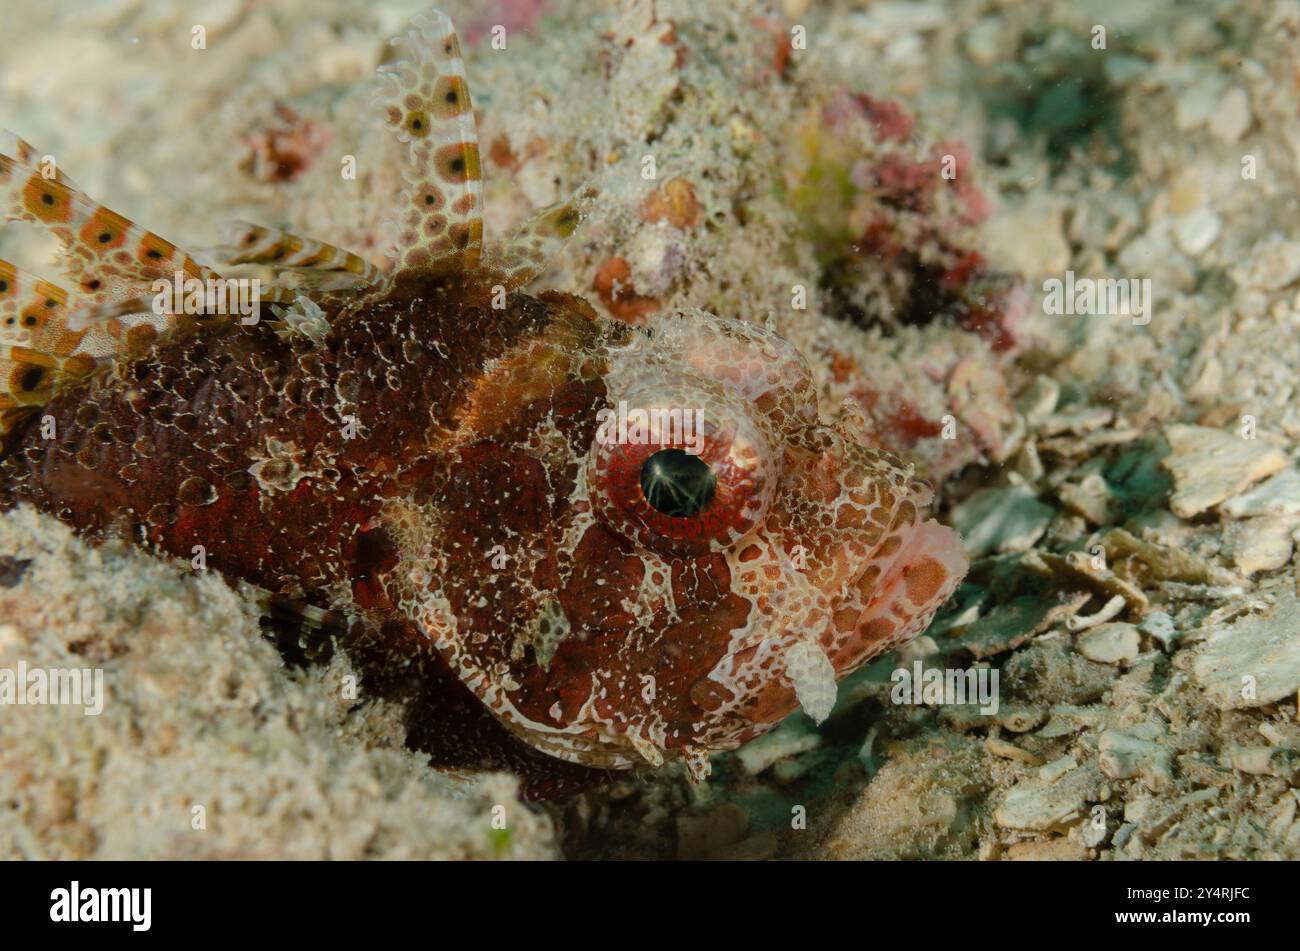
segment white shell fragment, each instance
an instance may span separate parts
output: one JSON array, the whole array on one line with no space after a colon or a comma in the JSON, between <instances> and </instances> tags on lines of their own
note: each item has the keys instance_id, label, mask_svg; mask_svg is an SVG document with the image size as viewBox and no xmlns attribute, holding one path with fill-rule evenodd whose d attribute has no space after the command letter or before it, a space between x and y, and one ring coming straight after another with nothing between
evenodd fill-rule
<instances>
[{"instance_id":1,"label":"white shell fragment","mask_svg":"<svg viewBox=\"0 0 1300 951\"><path fill-rule=\"evenodd\" d=\"M1194 675L1215 705L1222 709L1240 709L1261 706L1294 697L1300 689L1300 639L1295 636L1300 616L1300 599L1286 592L1268 612L1245 616L1231 624L1216 626L1209 631L1205 646L1193 665Z\"/></svg>"},{"instance_id":2,"label":"white shell fragment","mask_svg":"<svg viewBox=\"0 0 1300 951\"><path fill-rule=\"evenodd\" d=\"M1162 464L1174 477L1175 489L1169 508L1181 518L1190 518L1242 492L1256 482L1276 473L1287 465L1287 457L1281 450L1261 439L1244 438L1237 433L1201 426L1171 425L1165 431L1173 452Z\"/></svg>"}]
</instances>

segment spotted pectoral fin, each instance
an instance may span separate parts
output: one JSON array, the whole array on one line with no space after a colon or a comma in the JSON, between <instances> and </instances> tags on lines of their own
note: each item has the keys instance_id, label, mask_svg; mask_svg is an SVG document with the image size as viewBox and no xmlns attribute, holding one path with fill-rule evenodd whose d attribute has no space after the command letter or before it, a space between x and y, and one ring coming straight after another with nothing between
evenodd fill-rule
<instances>
[{"instance_id":1,"label":"spotted pectoral fin","mask_svg":"<svg viewBox=\"0 0 1300 951\"><path fill-rule=\"evenodd\" d=\"M0 409L16 406L39 406L47 402L61 384L83 378L95 369L97 362L83 355L61 357L23 346L0 345Z\"/></svg>"},{"instance_id":2,"label":"spotted pectoral fin","mask_svg":"<svg viewBox=\"0 0 1300 951\"><path fill-rule=\"evenodd\" d=\"M525 222L504 245L490 246L485 250L483 264L486 271L494 273L507 290L514 290L527 284L544 271L583 220L596 193L594 188L585 187L569 199L546 207Z\"/></svg>"},{"instance_id":3,"label":"spotted pectoral fin","mask_svg":"<svg viewBox=\"0 0 1300 951\"><path fill-rule=\"evenodd\" d=\"M73 330L69 322L79 300L60 287L22 270L8 262L0 260L0 345L3 363L0 391L4 400L1 409L42 405L52 395L58 384L80 378L95 368L96 360L85 353L86 333Z\"/></svg>"},{"instance_id":4,"label":"spotted pectoral fin","mask_svg":"<svg viewBox=\"0 0 1300 951\"><path fill-rule=\"evenodd\" d=\"M101 363L141 355L160 338L196 329L199 322L170 310L156 311L154 298L139 297L110 303L80 307L70 313L67 323L70 330L82 335L77 351Z\"/></svg>"},{"instance_id":5,"label":"spotted pectoral fin","mask_svg":"<svg viewBox=\"0 0 1300 951\"><path fill-rule=\"evenodd\" d=\"M157 280L171 280L177 272L200 279L218 276L179 248L89 198L57 170L47 178L48 169L32 165L10 154L0 154L0 213L6 221L23 221L33 223L54 237L62 248L62 262L76 286L76 295L95 305L111 304L146 293ZM34 150L15 136L8 143L30 158Z\"/></svg>"},{"instance_id":6,"label":"spotted pectoral fin","mask_svg":"<svg viewBox=\"0 0 1300 951\"><path fill-rule=\"evenodd\" d=\"M17 423L49 401L60 388L83 378L95 369L96 361L83 355L57 356L24 346L5 344L0 346L0 441L4 440Z\"/></svg>"},{"instance_id":7,"label":"spotted pectoral fin","mask_svg":"<svg viewBox=\"0 0 1300 951\"><path fill-rule=\"evenodd\" d=\"M56 285L26 272L7 262L0 261L0 343L19 347L54 358L87 357L94 363L141 352L172 324L170 316L154 314L150 299L134 299L97 308ZM85 316L102 313L121 318L115 322L106 317L89 322Z\"/></svg>"},{"instance_id":8,"label":"spotted pectoral fin","mask_svg":"<svg viewBox=\"0 0 1300 951\"><path fill-rule=\"evenodd\" d=\"M128 331L111 338L106 327L82 330L73 326L73 317L82 302L57 285L30 274L5 261L0 261L0 440L23 416L47 402L61 386L80 380L93 371L102 357L116 356L133 343L143 343L140 333Z\"/></svg>"},{"instance_id":9,"label":"spotted pectoral fin","mask_svg":"<svg viewBox=\"0 0 1300 951\"><path fill-rule=\"evenodd\" d=\"M457 34L449 18L435 11L412 19L413 28L392 43L405 48L405 56L378 69L384 88L379 100L386 125L404 146L402 173L404 185L391 218L395 234L393 282L400 284L432 279L476 268L480 261L483 231L481 170L477 130Z\"/></svg>"},{"instance_id":10,"label":"spotted pectoral fin","mask_svg":"<svg viewBox=\"0 0 1300 951\"><path fill-rule=\"evenodd\" d=\"M37 301L23 301L17 316L24 325L38 318L31 335L17 343L56 356L86 356L101 362L140 353L161 336L200 328L207 313L193 315L177 302L167 308L158 306L159 287L223 281L219 275L167 241L98 204L76 188L62 171L36 158L36 149L10 132L0 138L0 213L6 221L32 222L56 238L62 248L62 262L76 286L71 294L12 270Z\"/></svg>"},{"instance_id":11,"label":"spotted pectoral fin","mask_svg":"<svg viewBox=\"0 0 1300 951\"><path fill-rule=\"evenodd\" d=\"M27 347L57 355L71 355L82 337L67 328L68 316L77 303L63 288L32 275L5 261L0 261L0 343Z\"/></svg>"},{"instance_id":12,"label":"spotted pectoral fin","mask_svg":"<svg viewBox=\"0 0 1300 951\"><path fill-rule=\"evenodd\" d=\"M378 286L384 280L381 271L358 255L327 243L271 228L236 220L222 230L221 245L213 251L221 263L232 265L256 264L270 268L279 280L282 275L290 282L316 290L329 291Z\"/></svg>"},{"instance_id":13,"label":"spotted pectoral fin","mask_svg":"<svg viewBox=\"0 0 1300 951\"><path fill-rule=\"evenodd\" d=\"M0 154L12 156L21 163L70 188L78 187L62 170L53 156L48 153L44 153L9 129L1 129L0 134Z\"/></svg>"}]
</instances>

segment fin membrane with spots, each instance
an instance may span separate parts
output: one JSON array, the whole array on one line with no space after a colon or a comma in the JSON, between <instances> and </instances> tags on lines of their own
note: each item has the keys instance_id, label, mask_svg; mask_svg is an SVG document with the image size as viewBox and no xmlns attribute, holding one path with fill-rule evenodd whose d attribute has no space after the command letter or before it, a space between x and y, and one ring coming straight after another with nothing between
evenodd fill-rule
<instances>
[{"instance_id":1,"label":"fin membrane with spots","mask_svg":"<svg viewBox=\"0 0 1300 951\"><path fill-rule=\"evenodd\" d=\"M158 280L172 280L177 272L200 280L219 275L198 263L174 245L103 206L59 178L46 178L44 171L6 154L0 154L0 213L6 221L30 221L56 238L63 250L62 263L77 286L76 294L88 304L99 305L116 303L143 294Z\"/></svg>"},{"instance_id":2,"label":"fin membrane with spots","mask_svg":"<svg viewBox=\"0 0 1300 951\"><path fill-rule=\"evenodd\" d=\"M93 359L85 356L57 357L41 351L14 345L0 344L0 442L4 439L18 422L50 400L59 387L80 380L93 371L97 364Z\"/></svg>"},{"instance_id":3,"label":"fin membrane with spots","mask_svg":"<svg viewBox=\"0 0 1300 951\"><path fill-rule=\"evenodd\" d=\"M10 132L0 133L0 216L3 220L33 223L57 239L62 249L61 262L76 285L73 292L0 261L0 432L2 439L22 416L48 401L62 385L88 376L98 364L142 354L162 335L193 333L226 314L186 314L179 305L166 312L155 307L155 282L173 285L178 273L183 280L222 281L220 275L163 239L90 199L31 145ZM272 287L261 295L262 303L289 303L297 297L292 291Z\"/></svg>"},{"instance_id":4,"label":"fin membrane with spots","mask_svg":"<svg viewBox=\"0 0 1300 951\"><path fill-rule=\"evenodd\" d=\"M489 246L484 252L483 266L485 270L496 274L508 290L513 290L528 284L546 268L586 215L590 201L596 194L594 189L587 187L566 201L548 206L526 221L505 244Z\"/></svg>"},{"instance_id":5,"label":"fin membrane with spots","mask_svg":"<svg viewBox=\"0 0 1300 951\"><path fill-rule=\"evenodd\" d=\"M391 42L405 47L407 56L379 69L385 87L380 99L386 124L405 147L402 171L404 185L391 222L396 232L396 245L390 252L395 264L390 278L397 284L415 283L475 269L480 262L483 232L481 171L477 130L458 39L451 21L438 11L412 19L413 29Z\"/></svg>"},{"instance_id":6,"label":"fin membrane with spots","mask_svg":"<svg viewBox=\"0 0 1300 951\"><path fill-rule=\"evenodd\" d=\"M33 276L4 261L0 261L0 440L25 416L49 400L59 385L81 379L96 367L95 358L76 352L84 335L69 332L65 327L71 298L62 288Z\"/></svg>"},{"instance_id":7,"label":"fin membrane with spots","mask_svg":"<svg viewBox=\"0 0 1300 951\"><path fill-rule=\"evenodd\" d=\"M27 273L7 262L0 260L0 343L22 347L60 358L82 356L89 358L93 364L145 348L170 319L164 315L155 315L149 307L150 302L144 300L143 313L133 314L133 319L115 327L100 326L89 329L77 326L77 316L86 303L58 286Z\"/></svg>"},{"instance_id":8,"label":"fin membrane with spots","mask_svg":"<svg viewBox=\"0 0 1300 951\"><path fill-rule=\"evenodd\" d=\"M86 302L58 286L27 273L7 262L0 261L0 343L18 346L59 358L78 356L90 358L91 364L141 352L172 322L170 316L154 314L151 300L141 299L110 306L123 310L123 319L116 325L103 324L89 327L80 318L86 312Z\"/></svg>"},{"instance_id":9,"label":"fin membrane with spots","mask_svg":"<svg viewBox=\"0 0 1300 951\"><path fill-rule=\"evenodd\" d=\"M283 274L314 290L329 291L378 286L384 280L381 272L358 255L329 244L278 230L245 222L232 222L222 231L222 245L214 250L220 261L228 265L254 264L267 266L276 272L277 280Z\"/></svg>"},{"instance_id":10,"label":"fin membrane with spots","mask_svg":"<svg viewBox=\"0 0 1300 951\"><path fill-rule=\"evenodd\" d=\"M0 213L5 220L33 223L57 239L62 249L60 261L78 287L60 317L60 327L75 334L86 333L79 350L101 360L136 354L165 333L191 333L225 315L206 312L191 314L159 311L154 305L156 281L174 284L178 274L183 281L223 281L222 276L171 243L96 202L75 187L63 172L35 158L38 150L9 131L0 135ZM291 303L297 296L292 290L272 287L261 293L262 303ZM356 267L348 255L343 265Z\"/></svg>"},{"instance_id":11,"label":"fin membrane with spots","mask_svg":"<svg viewBox=\"0 0 1300 951\"><path fill-rule=\"evenodd\" d=\"M0 154L12 156L21 163L70 188L77 189L75 183L65 174L51 156L42 155L35 147L10 130L4 128L0 133Z\"/></svg>"}]
</instances>

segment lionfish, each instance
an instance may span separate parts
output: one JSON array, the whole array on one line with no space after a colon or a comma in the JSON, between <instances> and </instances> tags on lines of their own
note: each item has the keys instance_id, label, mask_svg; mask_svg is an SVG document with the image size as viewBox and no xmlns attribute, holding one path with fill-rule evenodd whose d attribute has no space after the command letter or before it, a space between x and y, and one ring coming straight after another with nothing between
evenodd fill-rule
<instances>
[{"instance_id":1,"label":"lionfish","mask_svg":"<svg viewBox=\"0 0 1300 951\"><path fill-rule=\"evenodd\" d=\"M968 568L958 535L922 514L933 493L901 460L822 420L808 364L790 343L754 323L692 311L661 315L638 327L602 317L576 295L526 291L582 220L591 192L540 211L506 242L485 248L477 129L457 36L442 13L414 18L400 58L380 68L382 117L401 144L403 188L393 211L397 236L387 269L321 242L262 227L237 225L216 265L263 265L273 276L260 297L274 316L250 321L210 305L156 307L156 283L221 280L218 271L93 200L12 133L0 143L0 203L6 220L34 223L60 242L67 290L0 262L1 506L29 503L90 537L125 536L154 551L188 559L201 550L207 565L261 593L266 612L325 627L363 658L363 689L403 680L417 698L407 741L445 770L508 768L525 777L531 797L557 792L578 774L681 761L696 782L710 774L710 757L766 732L798 707L819 721L830 714L838 680L922 632ZM601 426L616 406L628 426ZM699 433L672 423L698 418Z\"/></svg>"}]
</instances>

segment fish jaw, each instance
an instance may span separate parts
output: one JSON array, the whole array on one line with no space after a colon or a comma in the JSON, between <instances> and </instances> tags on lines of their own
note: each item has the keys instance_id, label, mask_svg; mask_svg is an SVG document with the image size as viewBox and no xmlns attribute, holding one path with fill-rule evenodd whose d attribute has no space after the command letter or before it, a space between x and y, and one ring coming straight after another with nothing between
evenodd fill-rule
<instances>
[{"instance_id":1,"label":"fish jaw","mask_svg":"<svg viewBox=\"0 0 1300 951\"><path fill-rule=\"evenodd\" d=\"M707 758L699 769L698 747L713 751L733 749L766 733L799 708L818 724L829 716L837 696L837 683L874 659L909 642L927 629L939 608L949 599L969 569L969 561L957 532L932 519L905 527L897 545L863 563L832 613L832 622L810 627L803 616L759 641L727 655L696 685L695 697L725 697L698 727L696 740L682 754L697 781L708 775Z\"/></svg>"}]
</instances>

